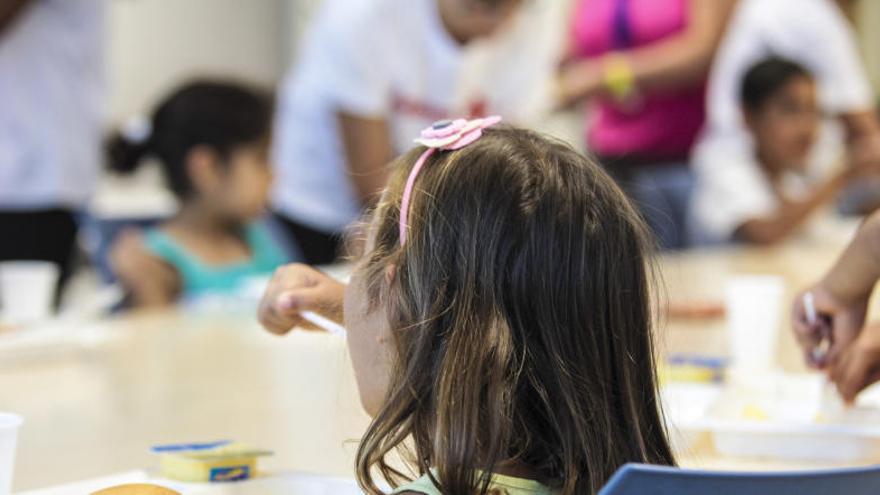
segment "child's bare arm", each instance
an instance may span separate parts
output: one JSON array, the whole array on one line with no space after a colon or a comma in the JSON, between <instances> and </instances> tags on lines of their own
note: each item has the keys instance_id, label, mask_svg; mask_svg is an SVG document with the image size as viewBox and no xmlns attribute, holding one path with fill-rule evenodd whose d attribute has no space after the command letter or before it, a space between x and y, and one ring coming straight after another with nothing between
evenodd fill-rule
<instances>
[{"instance_id":1,"label":"child's bare arm","mask_svg":"<svg viewBox=\"0 0 880 495\"><path fill-rule=\"evenodd\" d=\"M165 262L148 252L144 247L142 238L138 232L124 232L118 238L111 249L110 258L111 265L121 284L128 293L133 306L139 308L162 307L173 304L181 292L181 282L180 277L176 270Z\"/></svg>"},{"instance_id":2,"label":"child's bare arm","mask_svg":"<svg viewBox=\"0 0 880 495\"><path fill-rule=\"evenodd\" d=\"M831 378L846 401L853 402L860 391L880 379L880 327L877 323L865 325L867 303L880 276L880 211L868 218L853 241L847 248L827 275L815 288L817 292L826 294L840 309L831 315L832 330L831 347L826 364Z\"/></svg>"},{"instance_id":3,"label":"child's bare arm","mask_svg":"<svg viewBox=\"0 0 880 495\"><path fill-rule=\"evenodd\" d=\"M393 157L390 132L386 121L379 119L369 119L339 112L338 119L342 141L344 147L349 176L359 200L363 206L369 206L377 199L386 185L388 178L387 164Z\"/></svg>"},{"instance_id":4,"label":"child's bare arm","mask_svg":"<svg viewBox=\"0 0 880 495\"><path fill-rule=\"evenodd\" d=\"M771 215L766 217L749 219L737 228L734 235L736 239L751 243L765 245L781 242L790 236L805 223L816 210L833 200L842 189L854 175L854 169L848 168L835 174L823 184L813 191L811 195L805 199L783 204Z\"/></svg>"},{"instance_id":5,"label":"child's bare arm","mask_svg":"<svg viewBox=\"0 0 880 495\"><path fill-rule=\"evenodd\" d=\"M860 392L870 385L880 380L880 326L874 323L867 325L856 340L848 348L829 363L829 377L835 383L842 398L849 403L853 403Z\"/></svg>"},{"instance_id":6,"label":"child's bare arm","mask_svg":"<svg viewBox=\"0 0 880 495\"><path fill-rule=\"evenodd\" d=\"M880 167L880 124L876 111L872 108L868 108L863 111L844 113L840 117L846 131L849 156L849 160L854 163L866 164L875 168Z\"/></svg>"},{"instance_id":7,"label":"child's bare arm","mask_svg":"<svg viewBox=\"0 0 880 495\"><path fill-rule=\"evenodd\" d=\"M855 238L848 246L829 273L825 277L822 283L835 297L846 303L861 301L867 298L873 290L874 285L880 277L880 212L875 212L865 221Z\"/></svg>"},{"instance_id":8,"label":"child's bare arm","mask_svg":"<svg viewBox=\"0 0 880 495\"><path fill-rule=\"evenodd\" d=\"M821 281L805 291L813 294L816 310L824 318L812 323L800 296L795 301L792 320L796 337L803 348L808 362L816 367L824 367L833 362L850 347L862 331L864 325L868 300L880 275L880 211L867 219L854 239L839 258L833 267ZM813 351L824 338L830 339L830 346L825 356L815 357Z\"/></svg>"}]
</instances>

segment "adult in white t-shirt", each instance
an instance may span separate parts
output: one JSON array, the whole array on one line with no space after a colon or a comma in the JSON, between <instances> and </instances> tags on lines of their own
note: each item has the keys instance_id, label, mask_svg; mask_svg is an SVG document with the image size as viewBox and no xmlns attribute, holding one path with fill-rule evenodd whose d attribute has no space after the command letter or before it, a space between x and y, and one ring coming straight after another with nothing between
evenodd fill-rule
<instances>
[{"instance_id":1,"label":"adult in white t-shirt","mask_svg":"<svg viewBox=\"0 0 880 495\"><path fill-rule=\"evenodd\" d=\"M753 144L745 128L738 95L744 74L756 63L772 54L799 62L813 74L818 84L820 105L825 114L837 117L842 124L851 161L880 162L880 128L873 107L873 94L861 62L851 28L839 8L830 0L741 0L717 54L710 74L707 105L707 125L692 157L698 180L692 208L694 236L698 242L724 242L733 240L735 229L748 219L765 216L779 206L754 157ZM841 151L840 127L826 126L811 160L814 169L828 166Z\"/></svg>"},{"instance_id":2,"label":"adult in white t-shirt","mask_svg":"<svg viewBox=\"0 0 880 495\"><path fill-rule=\"evenodd\" d=\"M562 33L554 23L564 2L526 4L520 0L327 0L304 39L298 62L286 79L280 93L274 149L275 183L272 199L274 210L295 241L307 263L328 263L338 254L340 234L373 200L386 183L386 164L396 155L410 148L419 131L435 121L458 116L501 115L509 121L522 121L537 104L554 70Z\"/></svg>"},{"instance_id":3,"label":"adult in white t-shirt","mask_svg":"<svg viewBox=\"0 0 880 495\"><path fill-rule=\"evenodd\" d=\"M76 232L75 211L82 209L96 185L101 163L100 153L103 87L103 0L6 0L0 6L0 240L0 260L31 259L56 262L65 274L75 244Z\"/></svg>"}]
</instances>

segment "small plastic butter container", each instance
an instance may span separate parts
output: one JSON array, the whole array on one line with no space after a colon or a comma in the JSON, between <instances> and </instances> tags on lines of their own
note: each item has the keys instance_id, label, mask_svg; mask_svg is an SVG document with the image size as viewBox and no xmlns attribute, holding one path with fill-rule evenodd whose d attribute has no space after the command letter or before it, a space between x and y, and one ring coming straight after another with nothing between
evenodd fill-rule
<instances>
[{"instance_id":1,"label":"small plastic butter container","mask_svg":"<svg viewBox=\"0 0 880 495\"><path fill-rule=\"evenodd\" d=\"M723 383L727 364L725 359L710 356L679 354L674 354L661 364L659 376L662 383Z\"/></svg>"},{"instance_id":2,"label":"small plastic butter container","mask_svg":"<svg viewBox=\"0 0 880 495\"><path fill-rule=\"evenodd\" d=\"M257 459L263 456L272 455L271 451L256 449L244 444L226 440L218 442L165 445L152 447L152 451L160 456L160 476L173 480L191 482L223 482L247 480L257 476Z\"/></svg>"}]
</instances>

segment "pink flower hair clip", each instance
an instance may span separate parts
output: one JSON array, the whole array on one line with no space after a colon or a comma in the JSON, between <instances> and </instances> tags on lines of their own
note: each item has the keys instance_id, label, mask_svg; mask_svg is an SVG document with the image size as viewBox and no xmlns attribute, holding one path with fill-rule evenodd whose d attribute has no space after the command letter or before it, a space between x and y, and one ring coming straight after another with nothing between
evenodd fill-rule
<instances>
[{"instance_id":1,"label":"pink flower hair clip","mask_svg":"<svg viewBox=\"0 0 880 495\"><path fill-rule=\"evenodd\" d=\"M499 123L502 119L499 115L470 120L462 119L437 121L431 126L421 131L421 136L414 141L428 148L421 155L412 169L406 183L401 204L399 231L400 242L401 246L405 245L408 228L408 212L415 181L419 173L427 160L436 150L449 151L460 149L478 140L482 135L482 130Z\"/></svg>"}]
</instances>

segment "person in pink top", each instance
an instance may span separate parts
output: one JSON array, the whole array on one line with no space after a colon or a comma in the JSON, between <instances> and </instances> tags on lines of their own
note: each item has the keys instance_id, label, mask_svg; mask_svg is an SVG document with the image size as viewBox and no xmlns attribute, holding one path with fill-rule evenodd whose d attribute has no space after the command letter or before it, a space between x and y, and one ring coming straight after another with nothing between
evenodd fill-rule
<instances>
[{"instance_id":1,"label":"person in pink top","mask_svg":"<svg viewBox=\"0 0 880 495\"><path fill-rule=\"evenodd\" d=\"M685 248L687 208L692 182L688 165L688 156L704 121L704 94L707 72L735 0L578 0L572 20L569 56L558 77L557 97L562 105L572 105L586 100L590 103L587 136L587 145L641 209L663 248Z\"/></svg>"}]
</instances>

